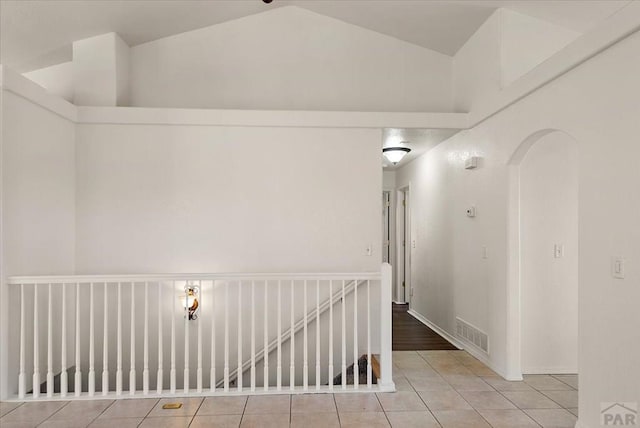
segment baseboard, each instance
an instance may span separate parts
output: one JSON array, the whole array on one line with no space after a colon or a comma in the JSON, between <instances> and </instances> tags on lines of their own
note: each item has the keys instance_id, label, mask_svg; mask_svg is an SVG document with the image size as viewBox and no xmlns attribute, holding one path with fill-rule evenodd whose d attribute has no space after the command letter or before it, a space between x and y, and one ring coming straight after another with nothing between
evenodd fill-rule
<instances>
[{"instance_id":1,"label":"baseboard","mask_svg":"<svg viewBox=\"0 0 640 428\"><path fill-rule=\"evenodd\" d=\"M438 326L411 308L406 312L418 320L437 333L454 346L459 349L464 349L464 345L460 341Z\"/></svg>"},{"instance_id":2,"label":"baseboard","mask_svg":"<svg viewBox=\"0 0 640 428\"><path fill-rule=\"evenodd\" d=\"M581 422L579 421L581 420L577 420L575 426L575 428L590 428L587 425Z\"/></svg>"},{"instance_id":3,"label":"baseboard","mask_svg":"<svg viewBox=\"0 0 640 428\"><path fill-rule=\"evenodd\" d=\"M410 309L406 312L440 335L458 349L464 350L483 363L492 370L507 380L505 372L504 371L493 366L487 357L487 355L477 350L470 346L469 347L465 347L464 343L453 336L426 318L412 309Z\"/></svg>"}]
</instances>

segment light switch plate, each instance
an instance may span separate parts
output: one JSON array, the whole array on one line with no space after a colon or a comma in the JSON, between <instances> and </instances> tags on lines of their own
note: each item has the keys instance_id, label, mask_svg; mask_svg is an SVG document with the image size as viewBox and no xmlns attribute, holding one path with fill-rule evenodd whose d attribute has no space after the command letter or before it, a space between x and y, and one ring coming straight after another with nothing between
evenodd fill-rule
<instances>
[{"instance_id":1,"label":"light switch plate","mask_svg":"<svg viewBox=\"0 0 640 428\"><path fill-rule=\"evenodd\" d=\"M613 278L618 279L624 279L625 277L625 259L622 257L618 256L614 256L613 258L612 256L612 274Z\"/></svg>"}]
</instances>

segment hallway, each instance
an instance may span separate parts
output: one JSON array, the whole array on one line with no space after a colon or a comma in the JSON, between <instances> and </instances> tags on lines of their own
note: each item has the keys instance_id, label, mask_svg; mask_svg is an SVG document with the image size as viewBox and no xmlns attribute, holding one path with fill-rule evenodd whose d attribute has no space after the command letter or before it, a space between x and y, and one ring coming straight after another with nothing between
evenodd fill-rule
<instances>
[{"instance_id":1,"label":"hallway","mask_svg":"<svg viewBox=\"0 0 640 428\"><path fill-rule=\"evenodd\" d=\"M392 320L393 327L392 340L392 347L393 351L409 351L426 350L430 351L443 350L456 350L458 349L434 331L406 312L408 309L408 304L397 304L393 303Z\"/></svg>"}]
</instances>

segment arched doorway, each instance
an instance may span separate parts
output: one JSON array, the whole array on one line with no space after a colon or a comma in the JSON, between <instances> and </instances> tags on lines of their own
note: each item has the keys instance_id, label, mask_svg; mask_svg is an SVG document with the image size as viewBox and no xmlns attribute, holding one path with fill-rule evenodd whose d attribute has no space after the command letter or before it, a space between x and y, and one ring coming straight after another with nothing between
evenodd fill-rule
<instances>
[{"instance_id":1,"label":"arched doorway","mask_svg":"<svg viewBox=\"0 0 640 428\"><path fill-rule=\"evenodd\" d=\"M576 142L571 136L559 130L545 129L533 134L523 141L509 161L510 184L509 221L509 235L508 338L508 378L521 380L522 374L550 374L577 373L578 309L578 162Z\"/></svg>"}]
</instances>

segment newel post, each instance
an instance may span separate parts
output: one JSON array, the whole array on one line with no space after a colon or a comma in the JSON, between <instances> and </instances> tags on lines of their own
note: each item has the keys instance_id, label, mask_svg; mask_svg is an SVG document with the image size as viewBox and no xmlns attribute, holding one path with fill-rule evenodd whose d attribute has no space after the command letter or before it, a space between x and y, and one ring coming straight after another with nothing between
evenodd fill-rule
<instances>
[{"instance_id":1,"label":"newel post","mask_svg":"<svg viewBox=\"0 0 640 428\"><path fill-rule=\"evenodd\" d=\"M380 315L380 365L381 377L378 381L382 389L395 389L392 376L392 269L391 265L387 263L383 263L381 269L381 278Z\"/></svg>"}]
</instances>

